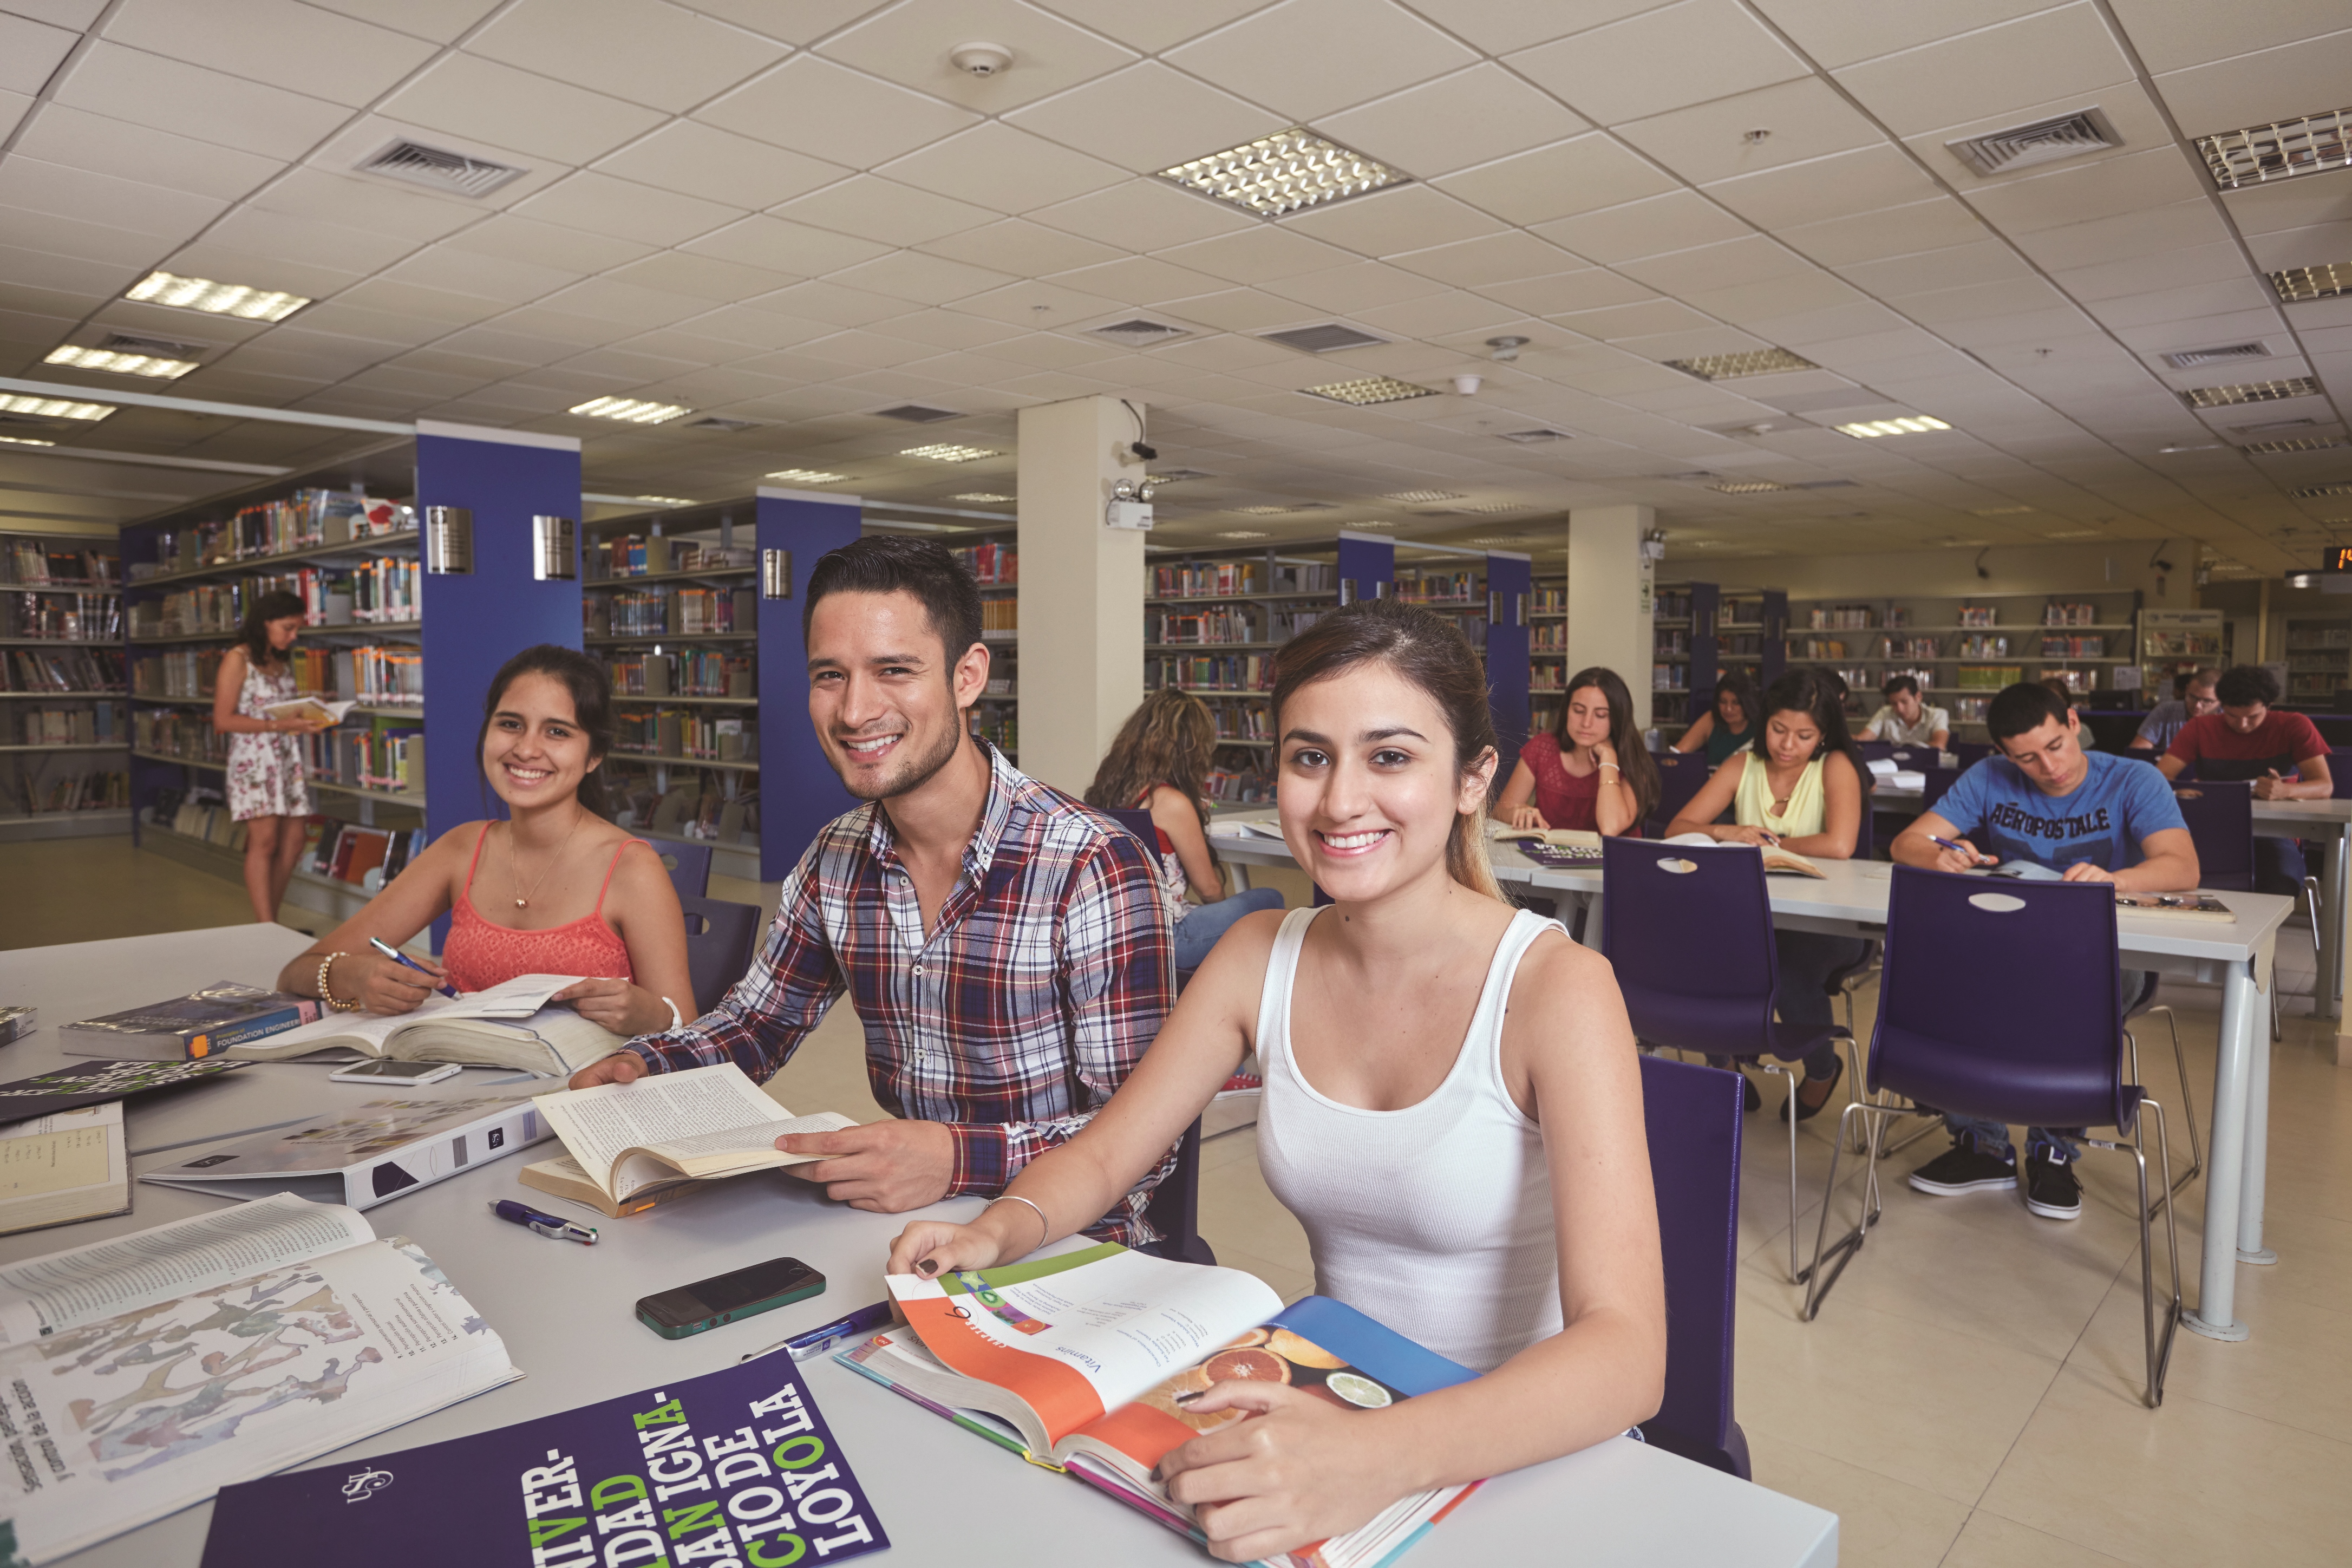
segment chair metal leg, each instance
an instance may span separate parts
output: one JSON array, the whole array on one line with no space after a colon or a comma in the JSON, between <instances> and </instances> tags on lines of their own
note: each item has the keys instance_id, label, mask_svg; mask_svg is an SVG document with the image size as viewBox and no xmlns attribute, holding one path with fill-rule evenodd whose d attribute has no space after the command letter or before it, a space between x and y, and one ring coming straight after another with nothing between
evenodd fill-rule
<instances>
[{"instance_id":1,"label":"chair metal leg","mask_svg":"<svg viewBox=\"0 0 2352 1568\"><path fill-rule=\"evenodd\" d=\"M1798 1244L1795 1228L1798 1216L1797 1120L1794 1112L1794 1098L1801 1079L1795 1064L1783 1064L1759 1058L1758 1064L1765 1072L1785 1077L1790 1084L1790 1109L1788 1118L1790 1268L1793 1282L1801 1284L1803 1277L1798 1272Z\"/></svg>"},{"instance_id":2,"label":"chair metal leg","mask_svg":"<svg viewBox=\"0 0 2352 1568\"><path fill-rule=\"evenodd\" d=\"M2146 1403L2152 1408L2160 1407L2174 1338L2182 1308L2177 1234L2171 1205L2164 1205L2171 1290L2159 1331L2153 1278L2151 1223L2155 1210L2150 1202L2143 1132L2136 1126L2131 1144L2095 1139L2084 1140L2093 1146L2134 1155L2137 1168L2142 1268L2144 1349L2147 1377ZM2159 1144L2158 1187L2163 1189L2169 1175L2168 1134L2161 1105L2151 1100L2141 1100L2140 1110L2156 1115Z\"/></svg>"},{"instance_id":3,"label":"chair metal leg","mask_svg":"<svg viewBox=\"0 0 2352 1568\"><path fill-rule=\"evenodd\" d=\"M1847 1265L1866 1241L1867 1232L1883 1213L1877 1173L1880 1135L1886 1115L1926 1115L1915 1108L1864 1102L1849 1107L1842 1115L1841 1132L1833 1149L1812 1260L1799 1279L1808 1286L1803 1315L1808 1321L1814 1320L1820 1306ZM1846 1132L1843 1118L1858 1116L1868 1122L1861 1218L1855 1226L1834 1243L1828 1243L1826 1235Z\"/></svg>"},{"instance_id":4,"label":"chair metal leg","mask_svg":"<svg viewBox=\"0 0 2352 1568\"><path fill-rule=\"evenodd\" d=\"M2192 1156L2189 1167L2182 1176L2168 1185L2168 1192L2175 1194L2203 1172L2202 1151L2193 1107L2193 1089L2175 1012L2168 1004L2149 1008L2140 1016L2150 1018L2160 1013L2165 1016L2175 1051L2184 1116L2191 1143ZM2132 1082L2144 1084L2133 1041ZM2126 1040L2132 1041L2131 1030L2126 1029ZM2274 1002L2277 990L2273 987Z\"/></svg>"},{"instance_id":5,"label":"chair metal leg","mask_svg":"<svg viewBox=\"0 0 2352 1568\"><path fill-rule=\"evenodd\" d=\"M2317 968L2325 968L2325 952L2318 908L2319 885L2316 877L2307 876L2303 879L2301 889L2309 918ZM2335 976L2315 973L2311 1017L2326 1016L2326 1001L2333 994Z\"/></svg>"}]
</instances>

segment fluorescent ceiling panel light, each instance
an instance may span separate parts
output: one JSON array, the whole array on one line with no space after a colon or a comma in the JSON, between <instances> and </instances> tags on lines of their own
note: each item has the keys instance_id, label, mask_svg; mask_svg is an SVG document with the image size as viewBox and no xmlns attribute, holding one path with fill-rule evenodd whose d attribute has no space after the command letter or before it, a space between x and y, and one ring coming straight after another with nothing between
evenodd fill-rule
<instances>
[{"instance_id":1,"label":"fluorescent ceiling panel light","mask_svg":"<svg viewBox=\"0 0 2352 1568\"><path fill-rule=\"evenodd\" d=\"M1206 479L1215 477L1205 471L1189 468L1174 468L1162 471L1152 472L1148 475L1148 481L1155 486L1171 485L1189 480Z\"/></svg>"},{"instance_id":2,"label":"fluorescent ceiling panel light","mask_svg":"<svg viewBox=\"0 0 2352 1568\"><path fill-rule=\"evenodd\" d=\"M68 344L58 347L45 356L45 363L156 379L175 379L199 367L196 362Z\"/></svg>"},{"instance_id":3,"label":"fluorescent ceiling panel light","mask_svg":"<svg viewBox=\"0 0 2352 1568\"><path fill-rule=\"evenodd\" d=\"M2264 342L2251 342L2211 348L2165 353L2161 357L2168 367L2178 370L2195 368L2212 363L2271 357L2271 351Z\"/></svg>"},{"instance_id":4,"label":"fluorescent ceiling panel light","mask_svg":"<svg viewBox=\"0 0 2352 1568\"><path fill-rule=\"evenodd\" d=\"M696 504L691 499L650 495L639 495L631 499L648 505L665 507L677 507Z\"/></svg>"},{"instance_id":5,"label":"fluorescent ceiling panel light","mask_svg":"<svg viewBox=\"0 0 2352 1568\"><path fill-rule=\"evenodd\" d=\"M1237 540L1257 540L1270 537L1267 533L1259 531L1241 530L1218 531L1214 536L1222 539Z\"/></svg>"},{"instance_id":6,"label":"fluorescent ceiling panel light","mask_svg":"<svg viewBox=\"0 0 2352 1568\"><path fill-rule=\"evenodd\" d=\"M2192 408L2207 408L2320 395L2321 388L2317 381L2310 376L2192 389L2180 393L2184 402Z\"/></svg>"},{"instance_id":7,"label":"fluorescent ceiling panel light","mask_svg":"<svg viewBox=\"0 0 2352 1568\"><path fill-rule=\"evenodd\" d=\"M1706 488L1718 492L1728 494L1747 494L1785 490L1788 487L1778 481L1759 479L1755 480L1729 480L1714 483Z\"/></svg>"},{"instance_id":8,"label":"fluorescent ceiling panel light","mask_svg":"<svg viewBox=\"0 0 2352 1568\"><path fill-rule=\"evenodd\" d=\"M1411 504L1423 504L1467 499L1463 493L1434 489L1410 489L1404 491L1386 493L1382 499Z\"/></svg>"},{"instance_id":9,"label":"fluorescent ceiling panel light","mask_svg":"<svg viewBox=\"0 0 2352 1568\"><path fill-rule=\"evenodd\" d=\"M766 473L767 479L791 483L812 484L827 484L839 482L848 477L841 473L793 468Z\"/></svg>"},{"instance_id":10,"label":"fluorescent ceiling panel light","mask_svg":"<svg viewBox=\"0 0 2352 1568\"><path fill-rule=\"evenodd\" d=\"M1990 177L2033 165L2120 146L2123 142L2099 108L2093 108L1975 137L1947 142L1946 147L1978 174Z\"/></svg>"},{"instance_id":11,"label":"fluorescent ceiling panel light","mask_svg":"<svg viewBox=\"0 0 2352 1568\"><path fill-rule=\"evenodd\" d=\"M1293 504L1265 504L1234 509L1239 515L1262 516L1272 516L1286 515L1307 509Z\"/></svg>"},{"instance_id":12,"label":"fluorescent ceiling panel light","mask_svg":"<svg viewBox=\"0 0 2352 1568\"><path fill-rule=\"evenodd\" d=\"M45 417L93 421L102 420L117 411L116 406L109 404L60 399L12 394L0 394L0 413L10 413Z\"/></svg>"},{"instance_id":13,"label":"fluorescent ceiling panel light","mask_svg":"<svg viewBox=\"0 0 2352 1568\"><path fill-rule=\"evenodd\" d=\"M2282 302L2299 302L2340 296L2352 292L2352 261L2270 272L2266 275Z\"/></svg>"},{"instance_id":14,"label":"fluorescent ceiling panel light","mask_svg":"<svg viewBox=\"0 0 2352 1568\"><path fill-rule=\"evenodd\" d=\"M2352 495L2352 481L2340 481L2295 489L2288 492L2291 498L2301 500L2318 499L2340 495Z\"/></svg>"},{"instance_id":15,"label":"fluorescent ceiling panel light","mask_svg":"<svg viewBox=\"0 0 2352 1568\"><path fill-rule=\"evenodd\" d=\"M2224 190L2238 189L2352 166L2352 108L2342 108L2267 124L2197 137L2195 145L2218 185Z\"/></svg>"},{"instance_id":16,"label":"fluorescent ceiling panel light","mask_svg":"<svg viewBox=\"0 0 2352 1568\"><path fill-rule=\"evenodd\" d=\"M900 455L949 463L961 463L999 456L995 450L955 444L941 443L924 445L900 450Z\"/></svg>"},{"instance_id":17,"label":"fluorescent ceiling panel light","mask_svg":"<svg viewBox=\"0 0 2352 1568\"><path fill-rule=\"evenodd\" d=\"M2277 439L2245 444L2238 449L2252 455L2277 455L2343 448L2352 445L2352 440L2343 437L2327 437Z\"/></svg>"},{"instance_id":18,"label":"fluorescent ceiling panel light","mask_svg":"<svg viewBox=\"0 0 2352 1568\"><path fill-rule=\"evenodd\" d=\"M2070 540L2104 537L2097 529L2054 531L2043 536L2052 540Z\"/></svg>"},{"instance_id":19,"label":"fluorescent ceiling panel light","mask_svg":"<svg viewBox=\"0 0 2352 1568\"><path fill-rule=\"evenodd\" d=\"M601 396L570 407L572 415L646 425L668 422L692 411L686 406L614 396Z\"/></svg>"},{"instance_id":20,"label":"fluorescent ceiling panel light","mask_svg":"<svg viewBox=\"0 0 2352 1568\"><path fill-rule=\"evenodd\" d=\"M1896 418L1844 424L1834 427L1841 432L1858 438L1871 438L1911 433L1948 430L1952 427L1943 421L1927 416L1904 416Z\"/></svg>"},{"instance_id":21,"label":"fluorescent ceiling panel light","mask_svg":"<svg viewBox=\"0 0 2352 1568\"><path fill-rule=\"evenodd\" d=\"M6 436L0 436L0 443L34 447L51 447L57 445L54 441L44 439Z\"/></svg>"},{"instance_id":22,"label":"fluorescent ceiling panel light","mask_svg":"<svg viewBox=\"0 0 2352 1568\"><path fill-rule=\"evenodd\" d=\"M961 501L980 503L1004 503L1015 501L1016 497L1011 494L983 491L956 493L951 499Z\"/></svg>"},{"instance_id":23,"label":"fluorescent ceiling panel light","mask_svg":"<svg viewBox=\"0 0 2352 1568\"><path fill-rule=\"evenodd\" d=\"M1408 383L1384 376L1374 376L1349 380L1300 389L1307 395L1359 406L1408 400L1437 395L1436 389Z\"/></svg>"},{"instance_id":24,"label":"fluorescent ceiling panel light","mask_svg":"<svg viewBox=\"0 0 2352 1568\"><path fill-rule=\"evenodd\" d=\"M1663 362L1668 367L1710 382L1821 368L1813 363L1782 348L1770 348L1726 354Z\"/></svg>"},{"instance_id":25,"label":"fluorescent ceiling panel light","mask_svg":"<svg viewBox=\"0 0 2352 1568\"><path fill-rule=\"evenodd\" d=\"M1497 515L1531 510L1531 503L1491 502L1452 509L1454 512L1464 515Z\"/></svg>"},{"instance_id":26,"label":"fluorescent ceiling panel light","mask_svg":"<svg viewBox=\"0 0 2352 1568\"><path fill-rule=\"evenodd\" d=\"M312 301L307 297L197 278L184 277L159 270L148 275L124 294L126 300L273 323L283 320Z\"/></svg>"},{"instance_id":27,"label":"fluorescent ceiling panel light","mask_svg":"<svg viewBox=\"0 0 2352 1568\"><path fill-rule=\"evenodd\" d=\"M2036 509L2024 505L2011 505L1969 510L1969 515L1984 517L2020 515L2032 512Z\"/></svg>"},{"instance_id":28,"label":"fluorescent ceiling panel light","mask_svg":"<svg viewBox=\"0 0 2352 1568\"><path fill-rule=\"evenodd\" d=\"M1304 129L1296 127L1163 170L1160 177L1270 219L1405 182L1408 177L1366 156L1332 142Z\"/></svg>"}]
</instances>

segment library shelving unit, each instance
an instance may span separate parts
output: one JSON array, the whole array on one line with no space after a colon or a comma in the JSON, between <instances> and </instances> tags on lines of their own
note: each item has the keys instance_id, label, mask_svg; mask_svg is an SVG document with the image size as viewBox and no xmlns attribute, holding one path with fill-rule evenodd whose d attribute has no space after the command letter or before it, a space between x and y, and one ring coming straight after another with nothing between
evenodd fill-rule
<instances>
[{"instance_id":1,"label":"library shelving unit","mask_svg":"<svg viewBox=\"0 0 2352 1568\"><path fill-rule=\"evenodd\" d=\"M1991 695L2009 684L2056 674L2081 694L2112 688L2115 669L2139 662L2130 644L2141 602L2138 590L2098 590L1802 601L1789 605L1790 660L1837 668L1851 687L1849 710L1866 716L1879 702L1878 689L1888 678L1906 672L1917 678L1927 700L1949 710L1955 729L1980 726Z\"/></svg>"},{"instance_id":2,"label":"library shelving unit","mask_svg":"<svg viewBox=\"0 0 2352 1568\"><path fill-rule=\"evenodd\" d=\"M2172 679L2202 668L2221 668L2228 662L2228 624L2225 613L2218 609L2160 610L2144 609L2138 611L2137 653L2142 671L2143 697L2150 704L2171 698ZM2330 701L2332 692L2320 691L2315 700L2323 705ZM2295 655L2290 637L2289 666L2292 678ZM2328 668L2340 673L2346 668L2338 654L2336 662Z\"/></svg>"},{"instance_id":3,"label":"library shelving unit","mask_svg":"<svg viewBox=\"0 0 2352 1568\"><path fill-rule=\"evenodd\" d=\"M1746 673L1760 692L1787 669L1790 659L1789 638L1790 606L1786 591L1766 589L1721 591L1713 622L1718 672L1738 670Z\"/></svg>"},{"instance_id":4,"label":"library shelving unit","mask_svg":"<svg viewBox=\"0 0 2352 1568\"><path fill-rule=\"evenodd\" d=\"M1564 702L1563 686L1568 670L1566 646L1566 578L1564 574L1531 576L1527 623L1529 667L1529 734L1557 730Z\"/></svg>"},{"instance_id":5,"label":"library shelving unit","mask_svg":"<svg viewBox=\"0 0 2352 1568\"><path fill-rule=\"evenodd\" d=\"M1019 589L1017 533L1013 528L961 532L941 542L973 575L979 586L982 610L982 637L992 657L986 689L969 712L971 731L988 740L1017 764L1019 757Z\"/></svg>"},{"instance_id":6,"label":"library shelving unit","mask_svg":"<svg viewBox=\"0 0 2352 1568\"><path fill-rule=\"evenodd\" d=\"M1721 640L1717 630L1722 595L1717 584L1683 582L1656 584L1653 598L1653 725L1664 740L1685 731L1712 701L1713 689L1720 673Z\"/></svg>"},{"instance_id":7,"label":"library shelving unit","mask_svg":"<svg viewBox=\"0 0 2352 1568\"><path fill-rule=\"evenodd\" d=\"M2352 616L2292 617L2285 622L2285 650L2287 675L2286 706L2332 712L2336 691L2352 687ZM2204 612L2218 616L2221 612Z\"/></svg>"},{"instance_id":8,"label":"library shelving unit","mask_svg":"<svg viewBox=\"0 0 2352 1568\"><path fill-rule=\"evenodd\" d=\"M124 692L119 555L112 538L0 532L0 839L88 836L121 831L130 823L128 760L130 730Z\"/></svg>"}]
</instances>

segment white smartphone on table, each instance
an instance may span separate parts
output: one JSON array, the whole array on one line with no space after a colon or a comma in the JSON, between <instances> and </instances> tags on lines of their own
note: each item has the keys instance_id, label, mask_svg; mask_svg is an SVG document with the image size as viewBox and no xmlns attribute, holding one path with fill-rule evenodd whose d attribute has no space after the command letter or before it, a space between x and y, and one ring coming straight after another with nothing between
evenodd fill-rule
<instances>
[{"instance_id":1,"label":"white smartphone on table","mask_svg":"<svg viewBox=\"0 0 2352 1568\"><path fill-rule=\"evenodd\" d=\"M346 1065L329 1074L331 1081L352 1082L362 1084L418 1086L436 1082L457 1075L463 1069L459 1063L414 1061L376 1058Z\"/></svg>"}]
</instances>

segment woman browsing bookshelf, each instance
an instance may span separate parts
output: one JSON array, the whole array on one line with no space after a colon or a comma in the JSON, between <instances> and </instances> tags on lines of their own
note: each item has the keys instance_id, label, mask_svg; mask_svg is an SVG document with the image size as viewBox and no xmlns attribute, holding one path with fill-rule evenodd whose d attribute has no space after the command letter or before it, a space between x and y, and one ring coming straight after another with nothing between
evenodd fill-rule
<instances>
[{"instance_id":1,"label":"woman browsing bookshelf","mask_svg":"<svg viewBox=\"0 0 2352 1568\"><path fill-rule=\"evenodd\" d=\"M1512 829L1578 829L1612 836L1639 833L1639 824L1657 805L1664 789L1658 771L1635 729L1633 698L1622 678L1605 667L1591 667L1571 677L1559 730L1533 735L1524 745L1494 813Z\"/></svg>"},{"instance_id":2,"label":"woman browsing bookshelf","mask_svg":"<svg viewBox=\"0 0 2352 1568\"><path fill-rule=\"evenodd\" d=\"M1520 1468L1587 1447L1654 1414L1662 1392L1664 1338L1663 1280L1633 1037L1608 965L1548 921L1503 901L1486 861L1482 817L1496 757L1480 667L1459 633L1439 616L1381 597L1339 609L1283 647L1273 694L1279 818L1288 848L1335 904L1244 918L1211 953L1132 1076L1085 1131L1029 1163L972 1225L911 1224L892 1246L888 1269L929 1276L1007 1262L1080 1227L1157 1164L1252 1048L1265 1077L1257 1141L1269 1186L1307 1229L1318 1289L1486 1375L1383 1409L1347 1411L1284 1384L1216 1383L1190 1409L1250 1412L1253 1417L1187 1442L1160 1464L1174 1497L1196 1508L1214 1556L1245 1562L1354 1529L1399 1498Z\"/></svg>"},{"instance_id":3,"label":"woman browsing bookshelf","mask_svg":"<svg viewBox=\"0 0 2352 1568\"><path fill-rule=\"evenodd\" d=\"M555 994L590 1020L622 1037L668 1029L693 1012L683 911L667 872L651 848L611 822L601 766L611 751L614 731L609 678L602 664L577 651L541 644L512 657L491 680L477 750L479 771L508 809L508 820L465 823L441 835L357 915L287 964L278 989L325 998L334 1009L392 1015L412 1011L444 983L461 992L478 991L528 973L590 976ZM454 917L440 964L420 959L413 969L371 950L372 936L397 948L446 912Z\"/></svg>"},{"instance_id":4,"label":"woman browsing bookshelf","mask_svg":"<svg viewBox=\"0 0 2352 1568\"><path fill-rule=\"evenodd\" d=\"M274 923L304 843L304 824L315 808L298 738L327 726L312 718L271 718L267 709L297 697L290 652L306 621L302 603L295 595L281 590L260 593L247 610L236 642L223 656L213 690L213 729L227 736L226 792L233 820L246 825L247 832L243 868L245 882L258 923Z\"/></svg>"}]
</instances>

